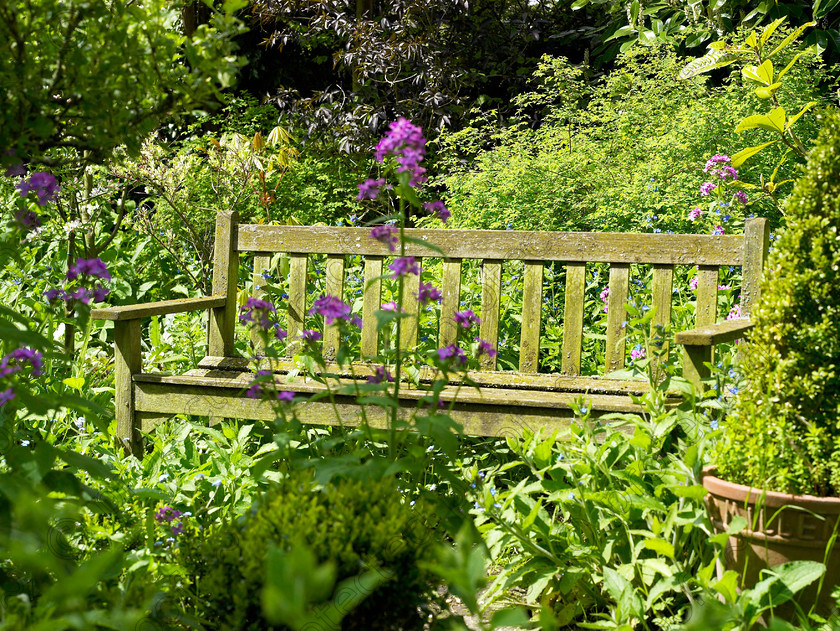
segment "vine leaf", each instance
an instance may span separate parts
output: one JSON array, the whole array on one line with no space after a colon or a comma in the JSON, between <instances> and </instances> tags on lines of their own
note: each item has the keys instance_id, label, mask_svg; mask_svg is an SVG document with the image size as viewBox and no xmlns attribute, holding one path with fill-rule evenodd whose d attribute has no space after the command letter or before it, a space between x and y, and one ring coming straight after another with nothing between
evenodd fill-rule
<instances>
[{"instance_id":1,"label":"vine leaf","mask_svg":"<svg viewBox=\"0 0 840 631\"><path fill-rule=\"evenodd\" d=\"M680 72L678 76L678 80L684 80L715 69L729 65L738 60L741 56L729 50L712 50L703 57L694 60L685 66Z\"/></svg>"}]
</instances>

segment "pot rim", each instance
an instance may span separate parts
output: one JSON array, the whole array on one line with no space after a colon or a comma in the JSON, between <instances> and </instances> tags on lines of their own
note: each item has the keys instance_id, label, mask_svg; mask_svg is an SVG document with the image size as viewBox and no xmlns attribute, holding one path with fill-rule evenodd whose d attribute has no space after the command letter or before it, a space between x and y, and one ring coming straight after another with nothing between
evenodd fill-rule
<instances>
[{"instance_id":1,"label":"pot rim","mask_svg":"<svg viewBox=\"0 0 840 631\"><path fill-rule=\"evenodd\" d=\"M716 468L713 464L702 469L702 483L709 494L744 503L755 504L763 497L762 503L768 507L781 507L787 505L794 505L823 514L840 514L840 497L824 497L809 495L796 495L777 492L730 482L715 476Z\"/></svg>"}]
</instances>

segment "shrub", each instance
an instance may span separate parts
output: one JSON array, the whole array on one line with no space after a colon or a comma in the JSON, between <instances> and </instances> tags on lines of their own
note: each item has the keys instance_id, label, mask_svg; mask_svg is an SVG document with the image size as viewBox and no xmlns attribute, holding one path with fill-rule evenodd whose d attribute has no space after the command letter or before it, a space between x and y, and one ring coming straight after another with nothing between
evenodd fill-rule
<instances>
[{"instance_id":1,"label":"shrub","mask_svg":"<svg viewBox=\"0 0 840 631\"><path fill-rule=\"evenodd\" d=\"M378 571L387 579L343 620L342 629L389 630L420 628L418 608L429 588L429 574L417 564L430 559L433 540L428 526L430 513L418 503L411 508L403 502L392 478L358 481L338 481L319 488L308 474L296 474L285 480L257 501L251 511L238 520L226 525L196 545L184 544L185 565L197 578L197 611L204 617L218 622L220 628L255 629L275 628L264 620L260 604L268 549L272 543L286 553L296 546L306 546L315 553L318 563L335 562L337 583L368 570Z\"/></svg>"},{"instance_id":2,"label":"shrub","mask_svg":"<svg viewBox=\"0 0 840 631\"><path fill-rule=\"evenodd\" d=\"M741 393L717 455L720 476L727 480L782 492L838 496L840 492L840 308L837 298L840 291L840 116L835 110L820 114L824 127L810 156L804 176L799 180L787 206L788 229L781 234L770 256L759 303L752 313L756 326L744 354L743 373L749 384Z\"/></svg>"}]
</instances>

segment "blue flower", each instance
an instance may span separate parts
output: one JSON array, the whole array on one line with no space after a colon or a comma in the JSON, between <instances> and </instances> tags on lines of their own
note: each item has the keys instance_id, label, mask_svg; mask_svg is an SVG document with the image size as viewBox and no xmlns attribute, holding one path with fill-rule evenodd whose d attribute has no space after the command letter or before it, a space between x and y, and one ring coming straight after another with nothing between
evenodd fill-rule
<instances>
[{"instance_id":1,"label":"blue flower","mask_svg":"<svg viewBox=\"0 0 840 631\"><path fill-rule=\"evenodd\" d=\"M718 420L712 420L710 424L711 429L714 431L718 430L719 424Z\"/></svg>"}]
</instances>

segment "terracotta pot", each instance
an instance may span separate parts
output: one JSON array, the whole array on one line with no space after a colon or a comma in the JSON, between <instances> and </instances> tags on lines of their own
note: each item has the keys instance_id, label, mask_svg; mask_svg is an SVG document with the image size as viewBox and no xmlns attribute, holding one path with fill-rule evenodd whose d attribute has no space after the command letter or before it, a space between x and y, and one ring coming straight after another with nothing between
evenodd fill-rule
<instances>
[{"instance_id":1,"label":"terracotta pot","mask_svg":"<svg viewBox=\"0 0 840 631\"><path fill-rule=\"evenodd\" d=\"M840 498L793 495L767 491L725 481L714 476L714 467L707 467L703 473L703 485L708 492L706 500L716 532L724 532L734 516L743 516L747 521L747 527L736 536L729 538L725 555L725 567L746 575L744 585L752 586L758 581L760 571L789 561L802 560L825 562L827 569L822 589L817 600L816 583L803 590L797 600L806 613L814 602L818 603L817 611L823 615L831 614L836 604L830 595L834 586L840 583ZM839 537L828 559L825 559L825 551L836 527Z\"/></svg>"}]
</instances>

